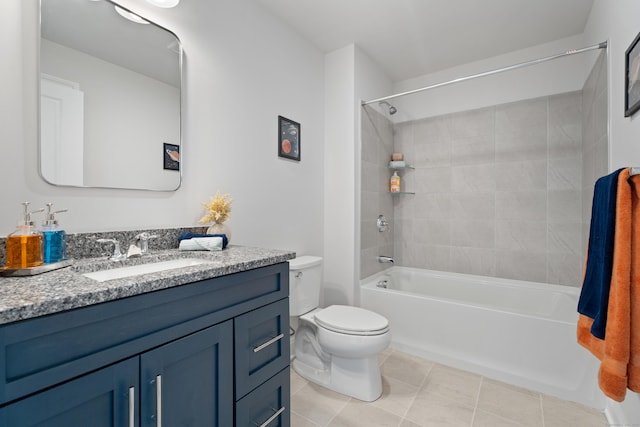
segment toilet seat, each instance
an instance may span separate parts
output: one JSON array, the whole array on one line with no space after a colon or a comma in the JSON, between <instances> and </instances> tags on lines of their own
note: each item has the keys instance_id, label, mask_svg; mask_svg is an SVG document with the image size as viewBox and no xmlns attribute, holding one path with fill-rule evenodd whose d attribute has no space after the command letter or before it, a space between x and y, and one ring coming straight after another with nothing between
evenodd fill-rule
<instances>
[{"instance_id":1,"label":"toilet seat","mask_svg":"<svg viewBox=\"0 0 640 427\"><path fill-rule=\"evenodd\" d=\"M333 305L321 310L314 315L317 325L334 332L351 335L369 336L370 335L380 335L389 331L389 324L386 318L376 313L358 307L339 305Z\"/></svg>"}]
</instances>

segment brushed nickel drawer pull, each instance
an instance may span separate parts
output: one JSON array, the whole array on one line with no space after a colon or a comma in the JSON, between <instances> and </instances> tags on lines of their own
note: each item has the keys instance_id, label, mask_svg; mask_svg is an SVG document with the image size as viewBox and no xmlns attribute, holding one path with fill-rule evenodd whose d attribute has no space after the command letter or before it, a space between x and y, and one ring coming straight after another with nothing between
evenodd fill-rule
<instances>
[{"instance_id":1,"label":"brushed nickel drawer pull","mask_svg":"<svg viewBox=\"0 0 640 427\"><path fill-rule=\"evenodd\" d=\"M129 390L129 427L135 427L135 387L130 387Z\"/></svg>"},{"instance_id":2,"label":"brushed nickel drawer pull","mask_svg":"<svg viewBox=\"0 0 640 427\"><path fill-rule=\"evenodd\" d=\"M260 351L274 343L284 338L284 334L281 334L277 336L258 346L253 348L253 352L256 353Z\"/></svg>"},{"instance_id":3,"label":"brushed nickel drawer pull","mask_svg":"<svg viewBox=\"0 0 640 427\"><path fill-rule=\"evenodd\" d=\"M162 427L162 379L161 375L157 375L156 378L156 389L157 411L157 427Z\"/></svg>"},{"instance_id":4,"label":"brushed nickel drawer pull","mask_svg":"<svg viewBox=\"0 0 640 427\"><path fill-rule=\"evenodd\" d=\"M263 423L258 426L261 427L265 427L267 426L273 421L281 414L285 411L285 407L283 406L278 410L268 419ZM259 425L258 424L254 422L255 425Z\"/></svg>"}]
</instances>

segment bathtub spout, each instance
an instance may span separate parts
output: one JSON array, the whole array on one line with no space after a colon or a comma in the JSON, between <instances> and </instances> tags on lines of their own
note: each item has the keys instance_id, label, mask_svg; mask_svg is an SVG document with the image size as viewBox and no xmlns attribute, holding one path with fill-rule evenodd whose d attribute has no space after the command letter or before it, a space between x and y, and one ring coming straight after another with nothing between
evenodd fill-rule
<instances>
[{"instance_id":1,"label":"bathtub spout","mask_svg":"<svg viewBox=\"0 0 640 427\"><path fill-rule=\"evenodd\" d=\"M386 256L378 256L378 261L381 263L395 263L394 259L392 257Z\"/></svg>"}]
</instances>

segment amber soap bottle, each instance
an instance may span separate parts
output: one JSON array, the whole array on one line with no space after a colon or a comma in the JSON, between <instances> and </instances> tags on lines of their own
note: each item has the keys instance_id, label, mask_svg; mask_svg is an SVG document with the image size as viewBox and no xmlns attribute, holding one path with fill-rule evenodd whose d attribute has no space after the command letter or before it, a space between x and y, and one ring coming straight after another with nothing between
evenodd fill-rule
<instances>
[{"instance_id":1,"label":"amber soap bottle","mask_svg":"<svg viewBox=\"0 0 640 427\"><path fill-rule=\"evenodd\" d=\"M38 232L33 221L31 221L31 214L37 212L43 211L44 209L31 212L28 211L29 202L23 202L24 207L23 220L19 222L16 230L7 237L6 242L6 268L11 269L31 268L39 266L43 264L43 238L42 234Z\"/></svg>"}]
</instances>

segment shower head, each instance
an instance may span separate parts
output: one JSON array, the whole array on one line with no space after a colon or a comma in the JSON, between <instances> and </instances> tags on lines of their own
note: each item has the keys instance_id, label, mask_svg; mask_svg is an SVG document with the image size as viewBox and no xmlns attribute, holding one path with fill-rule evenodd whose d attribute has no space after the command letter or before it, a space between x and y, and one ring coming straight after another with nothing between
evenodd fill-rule
<instances>
[{"instance_id":1,"label":"shower head","mask_svg":"<svg viewBox=\"0 0 640 427\"><path fill-rule=\"evenodd\" d=\"M389 108L388 109L390 115L394 115L397 111L396 107L393 106L386 101L381 101L380 100L379 105L385 105Z\"/></svg>"}]
</instances>

